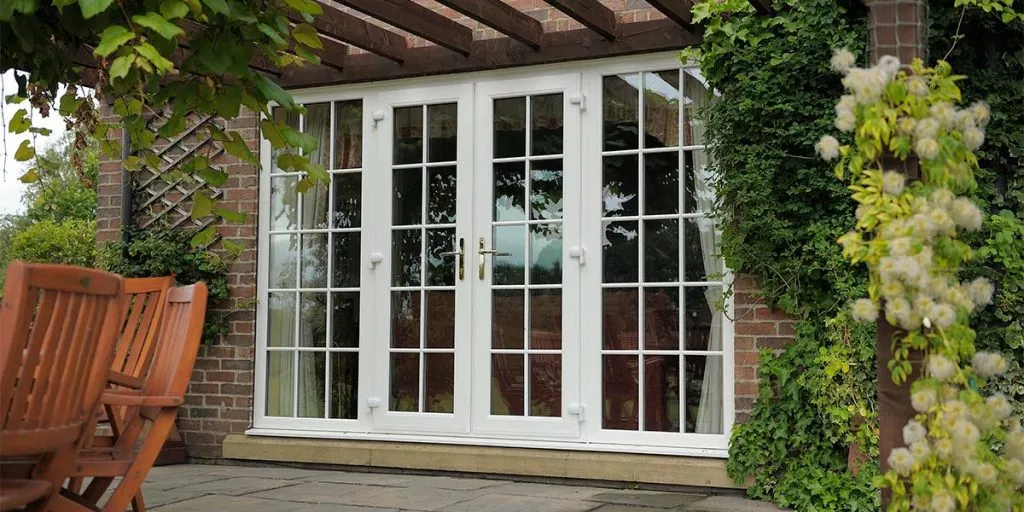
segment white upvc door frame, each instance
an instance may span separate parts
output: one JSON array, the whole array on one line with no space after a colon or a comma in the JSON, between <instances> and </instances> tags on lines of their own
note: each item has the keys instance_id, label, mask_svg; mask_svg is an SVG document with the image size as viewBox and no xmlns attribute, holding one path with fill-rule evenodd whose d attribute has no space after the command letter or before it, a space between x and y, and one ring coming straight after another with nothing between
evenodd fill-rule
<instances>
[{"instance_id":1,"label":"white upvc door frame","mask_svg":"<svg viewBox=\"0 0 1024 512\"><path fill-rule=\"evenodd\" d=\"M365 104L364 116L373 119L372 126L366 134L374 139L372 171L367 177L374 205L368 224L375 235L371 251L375 259L380 255L382 260L374 266L372 283L375 292L370 323L373 349L370 380L367 387L372 390L367 399L373 430L383 432L450 435L469 433L471 377L470 344L470 319L472 307L472 286L468 253L466 279L455 279L455 372L453 413L403 412L389 410L390 382L391 289L392 199L392 157L394 109L399 107L451 103L457 103L456 224L455 236L468 239L472 224L472 208L470 199L472 192L473 84L462 84L381 91ZM426 322L422 315L419 322Z\"/></svg>"},{"instance_id":2,"label":"white upvc door frame","mask_svg":"<svg viewBox=\"0 0 1024 512\"><path fill-rule=\"evenodd\" d=\"M554 439L578 439L580 430L579 397L579 259L570 258L570 249L579 245L579 195L581 174L580 161L581 102L578 73L476 82L476 103L473 238L466 243L472 255L466 274L473 279L474 290L473 313L473 362L472 429L475 434L511 438ZM482 239L486 248L493 248L492 225L494 207L493 190L494 99L529 96L555 93L563 94L563 145L562 158L563 174L562 269L562 343L561 414L555 417L492 415L491 410L492 391L491 360L492 332L492 284L494 256L477 257L478 243ZM524 205L527 220L530 216L531 205L529 197ZM524 396L524 410L529 410L529 396ZM480 280L478 272L481 263L485 270ZM530 313L527 308L523 315L528 318ZM524 265L531 264L528 255ZM528 170L525 179L531 180ZM528 123L523 130L531 130Z\"/></svg>"}]
</instances>

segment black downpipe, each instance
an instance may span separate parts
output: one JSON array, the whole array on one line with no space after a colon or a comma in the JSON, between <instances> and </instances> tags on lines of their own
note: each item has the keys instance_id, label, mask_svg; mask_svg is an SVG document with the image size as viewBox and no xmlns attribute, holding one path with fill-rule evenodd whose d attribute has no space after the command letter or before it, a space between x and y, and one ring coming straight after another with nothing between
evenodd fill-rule
<instances>
[{"instance_id":1,"label":"black downpipe","mask_svg":"<svg viewBox=\"0 0 1024 512\"><path fill-rule=\"evenodd\" d=\"M120 215L121 237L124 242L128 243L130 235L130 228L133 222L133 189L130 171L126 168L124 163L131 153L131 142L126 129L122 126L121 176L121 210Z\"/></svg>"}]
</instances>

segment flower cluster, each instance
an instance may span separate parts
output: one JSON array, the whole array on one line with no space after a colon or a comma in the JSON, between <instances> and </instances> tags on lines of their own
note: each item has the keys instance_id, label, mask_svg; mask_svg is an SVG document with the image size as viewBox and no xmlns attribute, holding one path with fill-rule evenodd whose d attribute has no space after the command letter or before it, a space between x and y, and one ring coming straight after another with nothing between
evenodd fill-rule
<instances>
[{"instance_id":1,"label":"flower cluster","mask_svg":"<svg viewBox=\"0 0 1024 512\"><path fill-rule=\"evenodd\" d=\"M984 143L984 129L992 114L984 102L959 108L960 93L947 63L926 69L919 60L905 67L893 56L882 57L873 68L857 68L855 55L841 49L832 56L832 68L842 74L846 92L836 105L835 126L842 132L853 133L853 144L844 145L828 134L814 146L818 155L828 161L837 160L836 173L841 180L849 174L853 199L857 202L855 229L840 239L844 255L853 262L866 262L870 271L869 295L851 304L853 318L869 323L882 319L899 329L889 367L897 384L913 376L906 354L911 350L925 352L925 372L912 384L911 405L918 414L902 430L905 447L892 450L885 459L890 469L878 483L894 491L890 510L931 510L935 511L1024 509L1024 429L1005 395L984 396L979 390L986 380L1006 373L1008 361L998 354L974 350L975 333L968 325L970 315L993 301L994 285L983 277L962 283L957 276L962 264L973 256L970 246L960 240L961 232L980 230L985 217L980 209L966 194L973 188L977 157L972 153ZM894 166L894 158L905 161L915 156L922 179L909 182Z\"/></svg>"}]
</instances>

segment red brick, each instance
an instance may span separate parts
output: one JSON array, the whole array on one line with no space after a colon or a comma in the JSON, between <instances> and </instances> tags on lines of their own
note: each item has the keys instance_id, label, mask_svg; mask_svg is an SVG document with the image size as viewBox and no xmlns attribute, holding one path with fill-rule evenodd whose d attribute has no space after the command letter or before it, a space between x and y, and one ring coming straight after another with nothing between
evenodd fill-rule
<instances>
[{"instance_id":1,"label":"red brick","mask_svg":"<svg viewBox=\"0 0 1024 512\"><path fill-rule=\"evenodd\" d=\"M794 340L789 337L759 337L757 340L757 349L780 349L784 348Z\"/></svg>"},{"instance_id":2,"label":"red brick","mask_svg":"<svg viewBox=\"0 0 1024 512\"><path fill-rule=\"evenodd\" d=\"M738 335L769 335L777 333L775 322L740 322L735 325L735 333Z\"/></svg>"},{"instance_id":3,"label":"red brick","mask_svg":"<svg viewBox=\"0 0 1024 512\"><path fill-rule=\"evenodd\" d=\"M754 309L754 320L766 320L785 321L792 320L792 317L779 309L769 308L765 306L759 306Z\"/></svg>"}]
</instances>

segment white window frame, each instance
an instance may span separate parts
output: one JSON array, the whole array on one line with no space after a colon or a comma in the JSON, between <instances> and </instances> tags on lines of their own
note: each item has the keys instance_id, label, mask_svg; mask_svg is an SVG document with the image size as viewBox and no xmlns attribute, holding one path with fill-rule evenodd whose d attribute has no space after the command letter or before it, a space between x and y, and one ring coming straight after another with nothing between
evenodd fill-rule
<instances>
[{"instance_id":1,"label":"white window frame","mask_svg":"<svg viewBox=\"0 0 1024 512\"><path fill-rule=\"evenodd\" d=\"M384 192L369 185L382 180L367 180L367 174L387 170L390 163L382 158L373 120L382 107L376 96L419 88L470 87L475 98L478 82L505 80L525 80L554 75L576 74L582 91L581 191L578 209L581 219L600 218L600 179L602 140L602 76L688 67L680 65L677 52L662 53L450 75L308 89L292 92L298 103L363 99L363 187L360 290L362 309L360 316L358 414L356 420L274 417L265 415L267 347L267 289L269 257L269 233L265 224L270 212L270 143L261 138L260 155L257 290L253 425L247 435L404 441L476 445L678 455L725 458L735 417L735 369L733 299L726 300L722 330L722 376L723 434L615 431L601 429L601 386L592 384L601 380L601 323L582 320L589 314L601 311L600 280L601 240L585 232L581 242L593 264L581 269L579 337L577 344L581 363L577 375L581 383L584 421L577 438L570 440L543 440L493 434L471 434L464 430L447 433L417 433L413 430L384 432L375 429L367 399L379 396L382 408L386 408L387 388L379 388L380 378L366 369L377 369L381 343L371 326L382 317L370 310L387 303L389 276L370 267L370 252L382 252L386 261L390 249L381 238L391 234L368 229L374 216L391 215L368 197ZM474 240L467 238L466 279L475 276ZM729 283L733 277L728 268L722 281ZM475 155L470 158L470 166L480 159ZM483 137L475 126L476 137ZM565 258L565 265L576 263ZM482 228L473 225L474 233Z\"/></svg>"}]
</instances>

